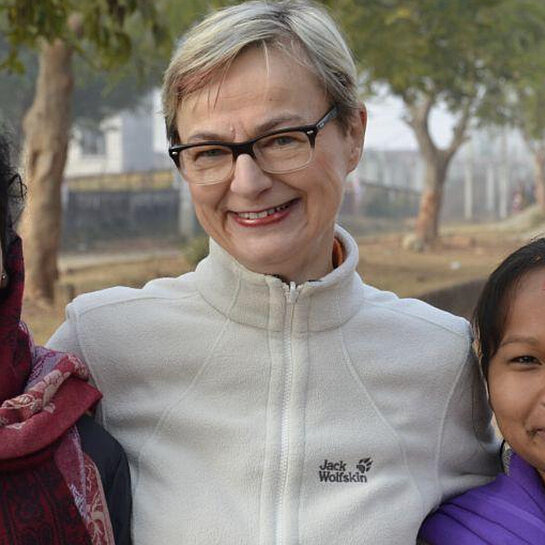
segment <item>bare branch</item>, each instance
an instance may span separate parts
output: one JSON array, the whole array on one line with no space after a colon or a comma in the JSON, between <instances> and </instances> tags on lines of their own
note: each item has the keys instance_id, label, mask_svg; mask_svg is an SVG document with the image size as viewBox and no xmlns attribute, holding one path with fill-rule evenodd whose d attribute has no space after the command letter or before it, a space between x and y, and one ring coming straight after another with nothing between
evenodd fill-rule
<instances>
[{"instance_id":1,"label":"bare branch","mask_svg":"<svg viewBox=\"0 0 545 545\"><path fill-rule=\"evenodd\" d=\"M444 151L446 159L450 160L463 143L468 140L466 133L467 128L472 115L472 108L474 103L474 99L468 99L465 103L462 109L462 112L452 132L452 139L449 146Z\"/></svg>"},{"instance_id":2,"label":"bare branch","mask_svg":"<svg viewBox=\"0 0 545 545\"><path fill-rule=\"evenodd\" d=\"M436 145L432 140L429 128L429 119L430 111L435 104L436 96L433 94L420 96L420 100L405 104L410 115L406 116L404 120L413 130L422 152L426 157L434 157L438 154L438 149Z\"/></svg>"}]
</instances>

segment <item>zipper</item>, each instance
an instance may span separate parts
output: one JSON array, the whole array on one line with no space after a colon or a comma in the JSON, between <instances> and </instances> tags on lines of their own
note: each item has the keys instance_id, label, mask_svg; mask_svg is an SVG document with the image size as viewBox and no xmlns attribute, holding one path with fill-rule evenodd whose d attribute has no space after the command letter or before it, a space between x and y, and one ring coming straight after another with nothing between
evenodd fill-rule
<instances>
[{"instance_id":1,"label":"zipper","mask_svg":"<svg viewBox=\"0 0 545 545\"><path fill-rule=\"evenodd\" d=\"M280 455L278 477L278 494L276 508L276 537L275 541L276 545L282 545L284 542L282 519L284 504L285 489L287 481L289 446L289 403L291 394L293 374L292 355L292 341L291 343L293 317L295 305L299 294L299 289L294 282L290 282L289 287L286 291L286 298L287 302L285 315L284 330L284 351L285 371L283 397L281 412Z\"/></svg>"}]
</instances>

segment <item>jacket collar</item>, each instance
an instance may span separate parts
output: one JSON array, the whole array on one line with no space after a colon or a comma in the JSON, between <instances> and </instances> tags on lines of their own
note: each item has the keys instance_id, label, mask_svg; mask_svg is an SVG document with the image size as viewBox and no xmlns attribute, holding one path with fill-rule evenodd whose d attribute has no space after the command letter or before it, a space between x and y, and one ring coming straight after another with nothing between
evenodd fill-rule
<instances>
[{"instance_id":1,"label":"jacket collar","mask_svg":"<svg viewBox=\"0 0 545 545\"><path fill-rule=\"evenodd\" d=\"M359 258L357 245L351 236L337 225L335 235L343 245L345 253L344 262L329 274L316 281L310 281L292 288L278 278L253 272L245 268L217 244L214 240L210 239L210 254L198 266L195 272L196 286L202 297L212 306L226 317L239 323L260 328L278 331L284 328L287 314L290 309L290 300L293 304L293 317L292 326L294 331L318 331L339 326L353 316L361 305L361 297L356 296L361 290L362 283L356 271Z\"/></svg>"}]
</instances>

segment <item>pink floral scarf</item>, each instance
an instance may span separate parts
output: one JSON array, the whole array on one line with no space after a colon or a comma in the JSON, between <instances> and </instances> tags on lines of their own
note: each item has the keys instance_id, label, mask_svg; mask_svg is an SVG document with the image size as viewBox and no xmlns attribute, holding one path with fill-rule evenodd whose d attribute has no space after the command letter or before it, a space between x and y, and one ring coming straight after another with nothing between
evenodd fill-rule
<instances>
[{"instance_id":1,"label":"pink floral scarf","mask_svg":"<svg viewBox=\"0 0 545 545\"><path fill-rule=\"evenodd\" d=\"M100 392L88 384L89 372L86 366L74 356L34 346L27 327L20 320L24 279L24 271L21 243L17 238L10 246L7 258L7 268L10 280L9 286L0 292L0 506L0 545L15 545L30 542L36 537L43 539L44 533L49 536L47 542L56 545L68 543L72 545L114 545L114 539L99 473L93 461L82 451L80 438L75 425L79 418L95 405L101 397Z\"/></svg>"}]
</instances>

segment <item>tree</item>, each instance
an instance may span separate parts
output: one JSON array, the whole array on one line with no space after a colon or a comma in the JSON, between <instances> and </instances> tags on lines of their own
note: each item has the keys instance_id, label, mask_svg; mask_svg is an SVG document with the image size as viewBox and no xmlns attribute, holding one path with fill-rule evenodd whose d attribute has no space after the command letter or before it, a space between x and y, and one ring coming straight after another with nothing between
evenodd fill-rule
<instances>
[{"instance_id":1,"label":"tree","mask_svg":"<svg viewBox=\"0 0 545 545\"><path fill-rule=\"evenodd\" d=\"M519 129L534 161L536 199L542 212L545 213L545 4L540 0L527 0L524 6L519 6L526 21L524 26L519 27L519 31L511 40L513 51L509 58L511 65L510 70L513 74L513 78L499 90L491 105L485 101L480 116L483 124L505 125Z\"/></svg>"},{"instance_id":2,"label":"tree","mask_svg":"<svg viewBox=\"0 0 545 545\"><path fill-rule=\"evenodd\" d=\"M75 113L76 121L96 123L113 110L135 105L147 85L160 81L160 76L169 60L173 43L195 19L210 8L235 3L229 0L183 0L41 0L3 0L0 4L0 31L10 48L3 61L0 56L0 70L22 73L27 68L24 89L32 78L32 56L20 51L26 47L37 50L36 86L33 101L24 117L23 130L26 165L25 179L29 189L27 206L21 227L25 241L27 279L26 296L34 301L49 303L53 300L61 226L60 188L67 152L71 122ZM84 84L84 95L72 110L73 97L78 99L82 87L74 85L75 79ZM11 114L11 124L17 136L20 116ZM11 89L17 89L17 77L10 81ZM26 103L21 92L18 109ZM102 100L107 93L109 101Z\"/></svg>"},{"instance_id":3,"label":"tree","mask_svg":"<svg viewBox=\"0 0 545 545\"><path fill-rule=\"evenodd\" d=\"M1 4L0 27L11 49L2 67L23 70L18 53L19 46L35 47L38 52L38 71L33 101L25 115L23 123L24 143L25 177L29 190L27 208L23 219L22 230L25 241L27 266L27 296L35 301L52 302L54 295L54 287L57 276L57 258L61 229L61 209L60 188L67 154L72 116L72 101L74 90L73 57L76 52L97 66L109 70L126 62L130 57L132 44L130 29L139 28L139 39L144 43L151 40L162 45L166 36L158 24L154 3L147 0L89 0L85 1L47 0L36 2L29 0L9 0Z\"/></svg>"},{"instance_id":4,"label":"tree","mask_svg":"<svg viewBox=\"0 0 545 545\"><path fill-rule=\"evenodd\" d=\"M517 89L517 108L520 113L516 123L520 128L528 148L532 154L534 159L535 185L535 193L541 212L545 214L545 79L543 71L533 79L533 81L528 86Z\"/></svg>"},{"instance_id":5,"label":"tree","mask_svg":"<svg viewBox=\"0 0 545 545\"><path fill-rule=\"evenodd\" d=\"M5 70L1 75L0 94L0 125L2 129L10 133L10 141L14 142L16 152L20 149L22 141L22 121L25 113L32 103L34 92L34 85L38 68L37 58L35 52L24 48L19 51L19 59L24 69L24 73L15 67L9 70ZM9 47L6 41L0 35L0 59L7 58L9 51ZM14 154L15 159L18 154Z\"/></svg>"},{"instance_id":6,"label":"tree","mask_svg":"<svg viewBox=\"0 0 545 545\"><path fill-rule=\"evenodd\" d=\"M464 142L471 118L478 114L483 99L496 92L498 85L512 77L505 60L510 58L512 38L507 30L510 25L524 25L523 17L511 8L509 21L502 20L507 8L523 4L525 0L369 0L365 2L357 0L339 0L329 3L342 22L359 61L364 89L371 93L385 87L403 101L406 109L405 120L414 132L425 166L424 188L417 217L415 246L420 248L435 243L439 234L439 222L444 186L450 161ZM433 139L429 127L430 112L439 104L445 105L456 118L449 145L441 149Z\"/></svg>"}]
</instances>

